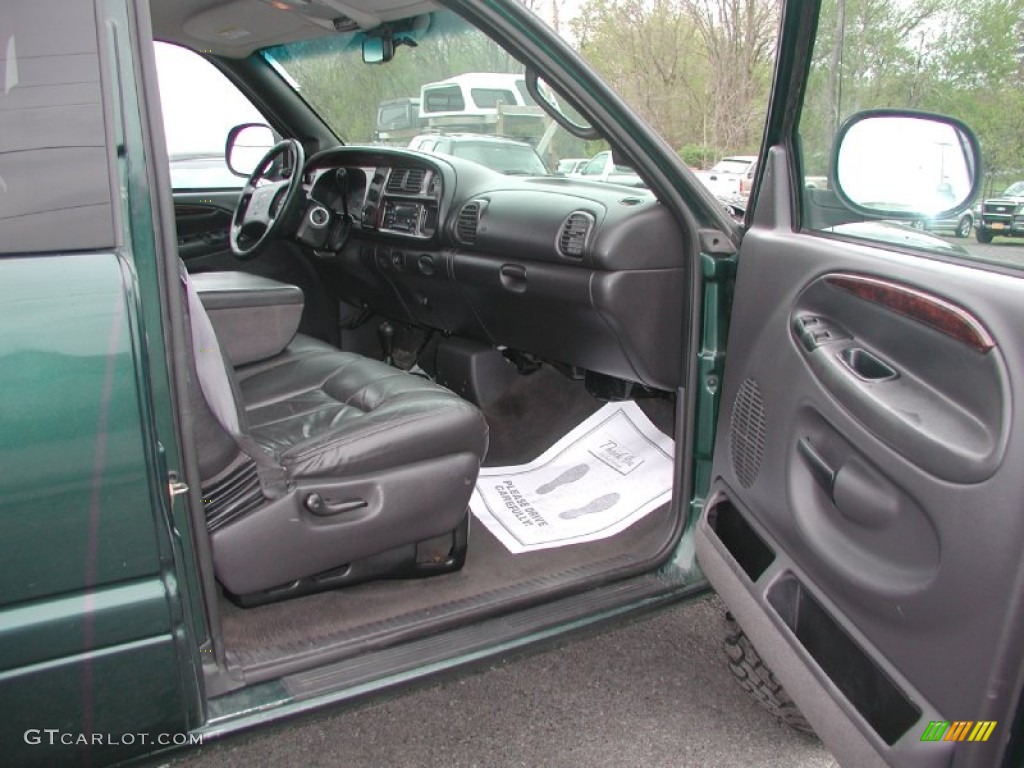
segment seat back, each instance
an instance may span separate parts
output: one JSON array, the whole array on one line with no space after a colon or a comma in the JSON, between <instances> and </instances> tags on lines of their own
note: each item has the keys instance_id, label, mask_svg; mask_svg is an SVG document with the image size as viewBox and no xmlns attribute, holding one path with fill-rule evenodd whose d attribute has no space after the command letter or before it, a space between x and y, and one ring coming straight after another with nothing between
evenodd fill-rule
<instances>
[{"instance_id":1,"label":"seat back","mask_svg":"<svg viewBox=\"0 0 1024 768\"><path fill-rule=\"evenodd\" d=\"M284 470L273 456L252 440L247 431L244 412L231 367L224 355L214 328L183 263L180 270L188 319L190 401L194 435L201 480L201 487L208 528L212 531L257 508L267 500L283 496L288 485Z\"/></svg>"}]
</instances>

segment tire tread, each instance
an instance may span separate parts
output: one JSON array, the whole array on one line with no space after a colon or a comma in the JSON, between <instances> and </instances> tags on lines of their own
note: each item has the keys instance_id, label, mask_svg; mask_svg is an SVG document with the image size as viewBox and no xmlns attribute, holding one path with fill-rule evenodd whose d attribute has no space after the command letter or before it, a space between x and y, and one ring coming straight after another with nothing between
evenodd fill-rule
<instances>
[{"instance_id":1,"label":"tire tread","mask_svg":"<svg viewBox=\"0 0 1024 768\"><path fill-rule=\"evenodd\" d=\"M741 687L759 704L774 715L786 725L803 734L814 735L813 729L758 653L747 636L730 614L726 614L726 624L727 632L724 642L724 649L730 671Z\"/></svg>"}]
</instances>

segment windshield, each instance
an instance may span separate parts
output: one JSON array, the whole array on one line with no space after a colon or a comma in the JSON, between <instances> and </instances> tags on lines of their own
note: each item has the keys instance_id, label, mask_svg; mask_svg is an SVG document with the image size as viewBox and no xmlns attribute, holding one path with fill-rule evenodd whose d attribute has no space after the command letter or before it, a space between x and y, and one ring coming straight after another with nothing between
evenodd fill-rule
<instances>
[{"instance_id":1,"label":"windshield","mask_svg":"<svg viewBox=\"0 0 1024 768\"><path fill-rule=\"evenodd\" d=\"M499 142L454 142L452 148L452 155L476 162L503 173L513 175L547 175L547 170L532 147Z\"/></svg>"},{"instance_id":2,"label":"windshield","mask_svg":"<svg viewBox=\"0 0 1024 768\"><path fill-rule=\"evenodd\" d=\"M1012 184L1003 194L1007 196L1015 196L1024 197L1024 181Z\"/></svg>"},{"instance_id":3,"label":"windshield","mask_svg":"<svg viewBox=\"0 0 1024 768\"><path fill-rule=\"evenodd\" d=\"M361 47L364 33L350 32L262 49L259 53L301 96L341 140L348 144L379 144L403 147L424 131L440 134L478 134L515 140L453 144L452 153L507 173L546 174L564 158L590 155L593 147L561 130L551 129L552 122L526 91L523 65L490 39L451 12L441 11L422 17L413 36L415 45L397 45L391 62L368 65L362 61Z\"/></svg>"}]
</instances>

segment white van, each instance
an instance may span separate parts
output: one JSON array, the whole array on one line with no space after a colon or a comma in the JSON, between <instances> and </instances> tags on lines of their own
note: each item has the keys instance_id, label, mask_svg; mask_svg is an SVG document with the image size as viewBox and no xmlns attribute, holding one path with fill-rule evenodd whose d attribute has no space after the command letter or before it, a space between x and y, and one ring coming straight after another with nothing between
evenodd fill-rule
<instances>
[{"instance_id":1,"label":"white van","mask_svg":"<svg viewBox=\"0 0 1024 768\"><path fill-rule=\"evenodd\" d=\"M420 104L420 117L429 119L433 118L471 115L480 116L496 115L499 102L507 106L537 106L526 87L525 76L520 73L467 73L436 82L425 84L421 87Z\"/></svg>"},{"instance_id":2,"label":"white van","mask_svg":"<svg viewBox=\"0 0 1024 768\"><path fill-rule=\"evenodd\" d=\"M512 135L518 138L539 137L543 131L544 121L543 113L527 90L523 73L466 73L448 79L422 85L420 95L419 115L430 129Z\"/></svg>"}]
</instances>

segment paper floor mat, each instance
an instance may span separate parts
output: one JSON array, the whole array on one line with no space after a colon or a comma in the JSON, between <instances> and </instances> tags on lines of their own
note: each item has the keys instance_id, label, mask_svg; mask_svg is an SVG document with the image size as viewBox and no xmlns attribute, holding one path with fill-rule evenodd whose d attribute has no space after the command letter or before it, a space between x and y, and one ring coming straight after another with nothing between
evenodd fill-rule
<instances>
[{"instance_id":1,"label":"paper floor mat","mask_svg":"<svg viewBox=\"0 0 1024 768\"><path fill-rule=\"evenodd\" d=\"M533 461L524 465L482 468L469 506L475 517L514 554L598 540L620 532L671 499L673 475L673 440L659 431L633 401L607 404Z\"/></svg>"}]
</instances>

